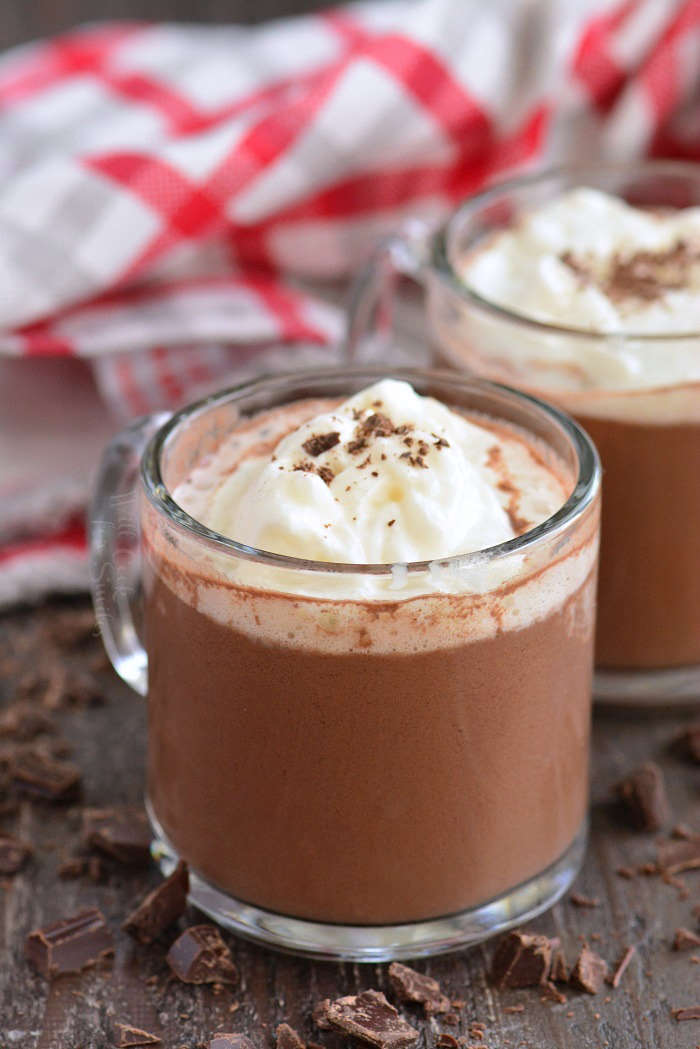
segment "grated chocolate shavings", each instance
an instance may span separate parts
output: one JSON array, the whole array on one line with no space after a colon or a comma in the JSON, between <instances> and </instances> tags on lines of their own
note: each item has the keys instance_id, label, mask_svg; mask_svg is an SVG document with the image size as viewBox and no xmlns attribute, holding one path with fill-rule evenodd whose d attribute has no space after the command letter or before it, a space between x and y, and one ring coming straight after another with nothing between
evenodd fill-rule
<instances>
[{"instance_id":1,"label":"grated chocolate shavings","mask_svg":"<svg viewBox=\"0 0 700 1049\"><path fill-rule=\"evenodd\" d=\"M302 447L307 454L316 457L336 446L340 441L340 432L334 431L318 435L314 434L302 444Z\"/></svg>"}]
</instances>

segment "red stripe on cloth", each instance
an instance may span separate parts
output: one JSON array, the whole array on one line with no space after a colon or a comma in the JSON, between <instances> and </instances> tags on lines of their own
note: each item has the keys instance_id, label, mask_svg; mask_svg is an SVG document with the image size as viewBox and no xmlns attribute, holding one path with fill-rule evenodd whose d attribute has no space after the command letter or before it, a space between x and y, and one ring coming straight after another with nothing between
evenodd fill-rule
<instances>
[{"instance_id":1,"label":"red stripe on cloth","mask_svg":"<svg viewBox=\"0 0 700 1049\"><path fill-rule=\"evenodd\" d=\"M296 340L306 339L318 344L324 344L327 340L319 331L308 324L301 313L299 299L281 284L254 275L244 278L243 283L253 291L267 308L278 320L281 326L280 337L285 340Z\"/></svg>"},{"instance_id":2,"label":"red stripe on cloth","mask_svg":"<svg viewBox=\"0 0 700 1049\"><path fill-rule=\"evenodd\" d=\"M166 399L166 403L173 404L184 400L186 392L182 384L169 365L167 348L163 346L151 348L149 355L152 361L154 373L159 387Z\"/></svg>"},{"instance_id":3,"label":"red stripe on cloth","mask_svg":"<svg viewBox=\"0 0 700 1049\"><path fill-rule=\"evenodd\" d=\"M627 72L617 63L610 50L610 43L614 33L636 6L635 0L625 0L614 11L592 19L582 34L572 62L572 72L585 88L595 107L603 114L610 110L625 82Z\"/></svg>"},{"instance_id":4,"label":"red stripe on cloth","mask_svg":"<svg viewBox=\"0 0 700 1049\"><path fill-rule=\"evenodd\" d=\"M85 524L81 521L73 521L62 530L52 535L33 538L11 543L0 547L0 565L6 565L11 561L57 551L86 552L87 542Z\"/></svg>"},{"instance_id":5,"label":"red stripe on cloth","mask_svg":"<svg viewBox=\"0 0 700 1049\"><path fill-rule=\"evenodd\" d=\"M465 151L465 135L475 154L491 140L492 126L486 115L439 59L419 43L399 34L382 36L363 49L363 55L387 69L428 112L449 138L459 146L461 151Z\"/></svg>"},{"instance_id":6,"label":"red stripe on cloth","mask_svg":"<svg viewBox=\"0 0 700 1049\"><path fill-rule=\"evenodd\" d=\"M166 119L172 131L177 132L198 127L204 119L202 112L190 104L182 95L154 79L141 74L116 74L102 69L99 73L99 81L108 86L111 91L130 100L148 105Z\"/></svg>"},{"instance_id":7,"label":"red stripe on cloth","mask_svg":"<svg viewBox=\"0 0 700 1049\"><path fill-rule=\"evenodd\" d=\"M680 100L682 84L680 63L677 48L679 42L683 37L700 28L700 0L687 0L666 28L641 72L640 81L645 89L657 120L663 121ZM691 75L698 71L692 70Z\"/></svg>"},{"instance_id":8,"label":"red stripe on cloth","mask_svg":"<svg viewBox=\"0 0 700 1049\"><path fill-rule=\"evenodd\" d=\"M17 330L14 334L22 340L24 353L28 356L71 356L74 352L74 348L69 341L55 334L51 329L51 321L41 321Z\"/></svg>"},{"instance_id":9,"label":"red stripe on cloth","mask_svg":"<svg viewBox=\"0 0 700 1049\"><path fill-rule=\"evenodd\" d=\"M122 354L114 364L114 378L119 388L121 394L131 414L135 416L146 414L150 409L148 398L144 395L135 379L132 359Z\"/></svg>"},{"instance_id":10,"label":"red stripe on cloth","mask_svg":"<svg viewBox=\"0 0 700 1049\"><path fill-rule=\"evenodd\" d=\"M354 49L364 46L371 38L371 34L362 26L349 16L345 10L338 8L320 12L319 16L322 21L333 30L338 37L347 45Z\"/></svg>"},{"instance_id":11,"label":"red stripe on cloth","mask_svg":"<svg viewBox=\"0 0 700 1049\"><path fill-rule=\"evenodd\" d=\"M72 76L99 71L115 52L136 36L151 28L150 24L143 22L117 22L87 30L83 29L64 34L47 43L36 45L34 52L19 62L21 71L13 72L11 67L6 73L0 75L0 105L7 106L20 101Z\"/></svg>"}]
</instances>

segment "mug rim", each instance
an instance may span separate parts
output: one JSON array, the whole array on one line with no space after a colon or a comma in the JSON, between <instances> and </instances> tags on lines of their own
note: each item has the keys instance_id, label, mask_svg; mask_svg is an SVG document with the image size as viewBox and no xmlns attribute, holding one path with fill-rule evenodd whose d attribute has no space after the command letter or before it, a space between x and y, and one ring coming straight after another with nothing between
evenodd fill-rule
<instances>
[{"instance_id":1,"label":"mug rim","mask_svg":"<svg viewBox=\"0 0 700 1049\"><path fill-rule=\"evenodd\" d=\"M601 469L597 450L588 435L574 420L554 406L525 392L506 385L441 369L368 367L308 369L263 376L220 390L187 405L172 414L157 430L146 446L140 464L141 479L149 502L174 524L219 553L281 569L339 575L392 575L396 566L412 574L427 573L434 567L461 569L484 564L528 551L542 541L568 528L592 504L600 489ZM267 388L280 390L290 383L322 382L329 379L351 381L366 376L368 383L385 377L409 381L440 382L503 398L529 407L559 428L573 449L579 468L571 494L558 510L539 524L510 540L476 551L412 562L360 563L322 561L281 554L256 548L223 535L194 518L175 502L162 477L161 460L168 439L191 418L225 402L234 402L263 391Z\"/></svg>"},{"instance_id":2,"label":"mug rim","mask_svg":"<svg viewBox=\"0 0 700 1049\"><path fill-rule=\"evenodd\" d=\"M491 300L480 294L458 276L449 258L448 245L449 232L454 223L504 194L562 178L568 178L574 182L579 176L584 186L586 178L605 176L633 177L646 174L663 174L696 178L700 188L700 164L689 161L649 160L633 164L573 165L559 165L525 175L517 175L497 182L464 200L454 209L432 236L431 262L434 269L457 296L500 320L521 326L544 335L553 334L573 339L612 341L617 343L635 341L649 345L658 342L676 342L700 337L700 331L662 333L636 332L624 330L596 331L537 319Z\"/></svg>"}]
</instances>

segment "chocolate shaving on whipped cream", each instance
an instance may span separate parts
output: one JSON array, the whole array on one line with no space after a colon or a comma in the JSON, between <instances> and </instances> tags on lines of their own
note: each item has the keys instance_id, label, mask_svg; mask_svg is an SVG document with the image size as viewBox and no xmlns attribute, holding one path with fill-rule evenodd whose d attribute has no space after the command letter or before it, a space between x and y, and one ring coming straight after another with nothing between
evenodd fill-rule
<instances>
[{"instance_id":1,"label":"chocolate shaving on whipped cream","mask_svg":"<svg viewBox=\"0 0 700 1049\"><path fill-rule=\"evenodd\" d=\"M693 245L680 238L674 245L662 251L639 250L630 255L613 254L609 268L601 272L592 263L578 257L571 251L563 252L558 259L578 277L581 283L595 285L613 301L636 300L650 303L661 299L667 291L682 289L688 283L691 267L700 264L700 245Z\"/></svg>"}]
</instances>

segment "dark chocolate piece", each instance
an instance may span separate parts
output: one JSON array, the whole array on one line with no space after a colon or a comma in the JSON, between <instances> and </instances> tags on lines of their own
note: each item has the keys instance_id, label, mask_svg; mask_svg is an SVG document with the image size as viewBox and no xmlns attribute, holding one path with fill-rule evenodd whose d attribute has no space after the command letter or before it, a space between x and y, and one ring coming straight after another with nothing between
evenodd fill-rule
<instances>
[{"instance_id":1,"label":"dark chocolate piece","mask_svg":"<svg viewBox=\"0 0 700 1049\"><path fill-rule=\"evenodd\" d=\"M88 966L92 965L113 952L113 938L101 912L95 908L88 908L71 917L59 920L30 933L26 941L25 950L28 961L43 975L50 978L66 973L77 972Z\"/></svg>"},{"instance_id":2,"label":"dark chocolate piece","mask_svg":"<svg viewBox=\"0 0 700 1049\"><path fill-rule=\"evenodd\" d=\"M672 875L688 870L700 867L700 835L689 839L667 841L659 843L657 847L658 866L662 871Z\"/></svg>"},{"instance_id":3,"label":"dark chocolate piece","mask_svg":"<svg viewBox=\"0 0 700 1049\"><path fill-rule=\"evenodd\" d=\"M0 833L0 875L5 876L13 875L21 869L32 854L33 850L30 845L12 836Z\"/></svg>"},{"instance_id":4,"label":"dark chocolate piece","mask_svg":"<svg viewBox=\"0 0 700 1049\"><path fill-rule=\"evenodd\" d=\"M115 1025L118 1039L116 1043L117 1049L131 1049L131 1047L139 1047L148 1045L161 1044L162 1038L127 1024L117 1023Z\"/></svg>"},{"instance_id":5,"label":"dark chocolate piece","mask_svg":"<svg viewBox=\"0 0 700 1049\"><path fill-rule=\"evenodd\" d=\"M146 865L150 860L151 833L146 814L142 808L129 806L104 809L86 809L83 814L83 823L82 836L86 846L93 847L122 863L133 865Z\"/></svg>"},{"instance_id":6,"label":"dark chocolate piece","mask_svg":"<svg viewBox=\"0 0 700 1049\"><path fill-rule=\"evenodd\" d=\"M217 1033L208 1041L208 1049L255 1049L253 1043L244 1034L230 1033Z\"/></svg>"},{"instance_id":7,"label":"dark chocolate piece","mask_svg":"<svg viewBox=\"0 0 700 1049\"><path fill-rule=\"evenodd\" d=\"M220 983L235 984L238 980L238 972L233 962L229 948L223 940L218 929L212 925L205 924L188 928L174 941L165 959L175 975L183 982L196 984L205 983Z\"/></svg>"},{"instance_id":8,"label":"dark chocolate piece","mask_svg":"<svg viewBox=\"0 0 700 1049\"><path fill-rule=\"evenodd\" d=\"M185 912L189 882L187 865L181 860L173 872L153 890L146 895L138 906L127 918L123 924L122 928L141 943L145 944L152 943L161 933Z\"/></svg>"},{"instance_id":9,"label":"dark chocolate piece","mask_svg":"<svg viewBox=\"0 0 700 1049\"><path fill-rule=\"evenodd\" d=\"M600 905L600 899L596 897L590 897L575 891L569 895L570 902L576 906L583 908L594 908Z\"/></svg>"},{"instance_id":10,"label":"dark chocolate piece","mask_svg":"<svg viewBox=\"0 0 700 1049\"><path fill-rule=\"evenodd\" d=\"M492 960L491 973L491 981L498 987L518 988L536 986L545 982L551 963L552 944L548 937L517 932L511 932L501 941Z\"/></svg>"},{"instance_id":11,"label":"dark chocolate piece","mask_svg":"<svg viewBox=\"0 0 700 1049\"><path fill-rule=\"evenodd\" d=\"M316 1004L313 1009L312 1016L315 1025L322 1030L332 1030L333 1026L328 1018L328 1010L331 1003L330 999L324 999Z\"/></svg>"},{"instance_id":12,"label":"dark chocolate piece","mask_svg":"<svg viewBox=\"0 0 700 1049\"><path fill-rule=\"evenodd\" d=\"M55 725L47 714L24 702L14 704L5 710L0 717L0 737L8 737L23 742L31 741L41 734L53 734L57 731Z\"/></svg>"},{"instance_id":13,"label":"dark chocolate piece","mask_svg":"<svg viewBox=\"0 0 700 1049\"><path fill-rule=\"evenodd\" d=\"M659 829L670 820L670 809L666 795L665 784L662 771L655 763L648 762L632 772L616 785L615 790L625 808L630 823L637 829L652 831Z\"/></svg>"},{"instance_id":14,"label":"dark chocolate piece","mask_svg":"<svg viewBox=\"0 0 700 1049\"><path fill-rule=\"evenodd\" d=\"M34 798L54 802L62 802L73 800L79 793L81 781L81 772L73 763L56 761L40 750L22 749L13 754L11 765L11 777L16 787L22 792Z\"/></svg>"},{"instance_id":15,"label":"dark chocolate piece","mask_svg":"<svg viewBox=\"0 0 700 1049\"><path fill-rule=\"evenodd\" d=\"M459 1019L458 1015L454 1012L446 1012L441 1018L443 1023L452 1026L459 1026Z\"/></svg>"},{"instance_id":16,"label":"dark chocolate piece","mask_svg":"<svg viewBox=\"0 0 700 1049\"><path fill-rule=\"evenodd\" d=\"M678 749L693 762L700 763L700 722L697 721L690 724L676 736L675 743Z\"/></svg>"},{"instance_id":17,"label":"dark chocolate piece","mask_svg":"<svg viewBox=\"0 0 700 1049\"><path fill-rule=\"evenodd\" d=\"M459 1043L456 1037L446 1032L444 1032L439 1034L435 1044L442 1049L459 1049Z\"/></svg>"},{"instance_id":18,"label":"dark chocolate piece","mask_svg":"<svg viewBox=\"0 0 700 1049\"><path fill-rule=\"evenodd\" d=\"M671 1014L678 1022L692 1020L700 1019L700 1005L698 1006L684 1007L671 1009Z\"/></svg>"},{"instance_id":19,"label":"dark chocolate piece","mask_svg":"<svg viewBox=\"0 0 700 1049\"><path fill-rule=\"evenodd\" d=\"M316 457L336 446L340 441L340 433L336 431L318 435L313 435L301 445L307 454Z\"/></svg>"},{"instance_id":20,"label":"dark chocolate piece","mask_svg":"<svg viewBox=\"0 0 700 1049\"><path fill-rule=\"evenodd\" d=\"M630 945L626 949L615 969L612 976L608 975L605 980L614 988L618 987L622 977L637 950L634 945Z\"/></svg>"},{"instance_id":21,"label":"dark chocolate piece","mask_svg":"<svg viewBox=\"0 0 700 1049\"><path fill-rule=\"evenodd\" d=\"M398 962L393 962L388 969L389 980L394 991L401 1001L417 1002L423 1006L427 1014L446 1013L450 1008L450 999L442 993L439 983L434 979L418 972Z\"/></svg>"},{"instance_id":22,"label":"dark chocolate piece","mask_svg":"<svg viewBox=\"0 0 700 1049\"><path fill-rule=\"evenodd\" d=\"M591 994L598 994L608 973L607 963L598 955L584 944L569 977L570 984L578 989Z\"/></svg>"},{"instance_id":23,"label":"dark chocolate piece","mask_svg":"<svg viewBox=\"0 0 700 1049\"><path fill-rule=\"evenodd\" d=\"M549 975L549 981L556 983L568 983L569 977L568 969L564 955L560 949L554 952L551 963Z\"/></svg>"},{"instance_id":24,"label":"dark chocolate piece","mask_svg":"<svg viewBox=\"0 0 700 1049\"><path fill-rule=\"evenodd\" d=\"M680 927L676 929L673 944L673 949L678 951L683 950L700 945L700 935L684 927Z\"/></svg>"},{"instance_id":25,"label":"dark chocolate piece","mask_svg":"<svg viewBox=\"0 0 700 1049\"><path fill-rule=\"evenodd\" d=\"M503 1011L507 1014L512 1014L524 1012L525 1008L524 1004L520 1003L520 1004L513 1005L505 1007Z\"/></svg>"},{"instance_id":26,"label":"dark chocolate piece","mask_svg":"<svg viewBox=\"0 0 700 1049\"><path fill-rule=\"evenodd\" d=\"M409 1025L387 1000L383 993L373 990L368 990L359 994L343 997L329 1003L327 1010L327 1018L334 1028L382 1049L400 1049L404 1046L412 1045L419 1038L419 1032Z\"/></svg>"},{"instance_id":27,"label":"dark chocolate piece","mask_svg":"<svg viewBox=\"0 0 700 1049\"><path fill-rule=\"evenodd\" d=\"M276 1049L306 1049L305 1043L296 1031L288 1023L280 1023L275 1031L276 1045Z\"/></svg>"}]
</instances>

